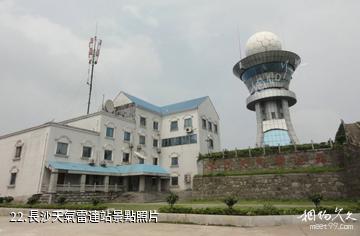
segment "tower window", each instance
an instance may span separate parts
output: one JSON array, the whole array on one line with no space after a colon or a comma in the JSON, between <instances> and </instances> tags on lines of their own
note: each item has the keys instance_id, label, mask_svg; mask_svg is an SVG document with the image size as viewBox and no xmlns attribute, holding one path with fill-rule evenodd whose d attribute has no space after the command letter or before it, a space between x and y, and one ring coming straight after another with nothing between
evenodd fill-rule
<instances>
[{"instance_id":1,"label":"tower window","mask_svg":"<svg viewBox=\"0 0 360 236\"><path fill-rule=\"evenodd\" d=\"M276 115L275 112L271 112L272 119L276 119Z\"/></svg>"}]
</instances>

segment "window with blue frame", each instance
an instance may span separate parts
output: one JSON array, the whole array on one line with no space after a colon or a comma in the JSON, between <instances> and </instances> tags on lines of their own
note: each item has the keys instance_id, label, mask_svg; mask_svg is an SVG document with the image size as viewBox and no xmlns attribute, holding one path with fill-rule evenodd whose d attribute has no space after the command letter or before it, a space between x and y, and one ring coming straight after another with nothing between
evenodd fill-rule
<instances>
[{"instance_id":1,"label":"window with blue frame","mask_svg":"<svg viewBox=\"0 0 360 236\"><path fill-rule=\"evenodd\" d=\"M244 82L245 81L257 75L268 72L287 73L292 74L294 71L293 67L289 64L284 63L280 62L270 62L272 63L267 63L256 65L248 69L242 74L241 78Z\"/></svg>"},{"instance_id":2,"label":"window with blue frame","mask_svg":"<svg viewBox=\"0 0 360 236\"><path fill-rule=\"evenodd\" d=\"M287 130L275 129L271 130L270 130L264 133L264 145L267 146L282 146L291 144L291 141Z\"/></svg>"}]
</instances>

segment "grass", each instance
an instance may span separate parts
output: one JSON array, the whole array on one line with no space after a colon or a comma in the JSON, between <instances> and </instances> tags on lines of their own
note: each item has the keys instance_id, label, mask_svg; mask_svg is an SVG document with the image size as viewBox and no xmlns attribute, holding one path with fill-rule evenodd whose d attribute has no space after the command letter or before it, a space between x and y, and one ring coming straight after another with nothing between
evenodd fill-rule
<instances>
[{"instance_id":1,"label":"grass","mask_svg":"<svg viewBox=\"0 0 360 236\"><path fill-rule=\"evenodd\" d=\"M224 172L214 173L202 175L204 177L225 176L232 176L253 175L274 174L279 174L300 173L317 173L336 172L341 171L344 169L340 167L305 167L303 168L278 168L274 169L258 170L254 170L239 172L230 172L232 171Z\"/></svg>"}]
</instances>

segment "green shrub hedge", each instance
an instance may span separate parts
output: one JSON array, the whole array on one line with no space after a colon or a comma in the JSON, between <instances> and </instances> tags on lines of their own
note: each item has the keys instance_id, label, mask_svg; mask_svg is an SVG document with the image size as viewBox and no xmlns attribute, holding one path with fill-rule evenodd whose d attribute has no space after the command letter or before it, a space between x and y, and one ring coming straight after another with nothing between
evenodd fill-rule
<instances>
[{"instance_id":1,"label":"green shrub hedge","mask_svg":"<svg viewBox=\"0 0 360 236\"><path fill-rule=\"evenodd\" d=\"M245 157L254 156L254 157L258 156L267 155L271 155L281 153L291 153L297 151L306 151L316 149L314 150L323 149L328 149L332 148L329 142L320 142L322 143L306 144L295 145L279 146L281 147L275 146L260 148L251 148L236 150L232 150L230 151L225 149L225 150L221 152L217 152L206 154L199 154L198 158L199 160L206 159L228 158Z\"/></svg>"},{"instance_id":2,"label":"green shrub hedge","mask_svg":"<svg viewBox=\"0 0 360 236\"><path fill-rule=\"evenodd\" d=\"M279 208L272 206L274 205L266 204L262 207L258 208L252 207L236 208L228 209L230 208L212 207L202 208L180 207L172 207L174 208L167 207L163 207L159 208L159 212L164 213L170 213L191 214L195 214L218 215L244 215L242 216L251 215L299 215L303 214L306 209L308 211L313 209L317 212L326 210L326 213L334 214L336 207L320 207L316 209L312 208L299 207L293 208ZM343 209L341 213L346 213L349 211L353 213L360 211L357 207L356 209Z\"/></svg>"}]
</instances>

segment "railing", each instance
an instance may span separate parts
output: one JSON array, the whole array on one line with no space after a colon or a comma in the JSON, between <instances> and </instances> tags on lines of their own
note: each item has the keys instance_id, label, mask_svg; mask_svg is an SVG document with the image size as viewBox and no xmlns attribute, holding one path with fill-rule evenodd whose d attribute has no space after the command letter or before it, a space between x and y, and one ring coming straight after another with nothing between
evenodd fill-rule
<instances>
[{"instance_id":1,"label":"railing","mask_svg":"<svg viewBox=\"0 0 360 236\"><path fill-rule=\"evenodd\" d=\"M68 183L66 184L57 184L56 187L56 192L79 192L82 190L82 186L77 184L78 185ZM83 190L86 192L105 192L106 188L106 186L104 185L92 184L94 185L85 185L83 186ZM122 185L115 184L113 185L108 185L108 192L121 192L124 190L124 186ZM49 185L42 185L41 191L43 192L47 192L49 188Z\"/></svg>"}]
</instances>

